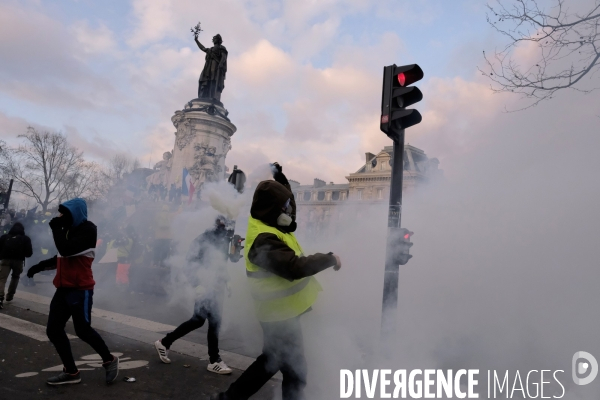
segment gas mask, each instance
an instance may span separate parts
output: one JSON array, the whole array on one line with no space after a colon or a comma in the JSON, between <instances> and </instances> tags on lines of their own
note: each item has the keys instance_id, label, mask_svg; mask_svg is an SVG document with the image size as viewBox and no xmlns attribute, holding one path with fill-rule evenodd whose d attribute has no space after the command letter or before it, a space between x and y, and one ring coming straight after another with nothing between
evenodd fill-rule
<instances>
[{"instance_id":1,"label":"gas mask","mask_svg":"<svg viewBox=\"0 0 600 400\"><path fill-rule=\"evenodd\" d=\"M282 212L277 219L277 225L286 227L291 225L293 221L292 214L293 209L292 208L290 204L290 199L288 199L285 204L282 208Z\"/></svg>"}]
</instances>

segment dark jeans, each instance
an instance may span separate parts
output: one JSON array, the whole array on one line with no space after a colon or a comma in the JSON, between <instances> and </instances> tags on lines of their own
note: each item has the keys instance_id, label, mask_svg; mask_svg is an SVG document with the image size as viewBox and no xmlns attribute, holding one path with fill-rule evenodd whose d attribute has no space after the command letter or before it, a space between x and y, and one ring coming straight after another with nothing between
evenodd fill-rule
<instances>
[{"instance_id":1,"label":"dark jeans","mask_svg":"<svg viewBox=\"0 0 600 400\"><path fill-rule=\"evenodd\" d=\"M154 247L153 257L153 261L155 265L160 266L164 266L165 260L169 257L171 249L170 250L171 244L171 239L155 239L153 249Z\"/></svg>"},{"instance_id":2,"label":"dark jeans","mask_svg":"<svg viewBox=\"0 0 600 400\"><path fill-rule=\"evenodd\" d=\"M7 298L11 301L16 291L23 268L24 262L20 260L9 260L8 259L0 261L0 302L4 300L5 288L6 282L10 274L11 278L7 293Z\"/></svg>"},{"instance_id":3,"label":"dark jeans","mask_svg":"<svg viewBox=\"0 0 600 400\"><path fill-rule=\"evenodd\" d=\"M262 323L264 341L263 352L249 368L231 385L225 394L227 400L245 400L254 394L270 379L274 376L277 371L281 371L283 376L282 389L282 400L299 400L304 399L303 391L306 384L307 369L304 354L302 334L299 317L288 320L277 322Z\"/></svg>"},{"instance_id":4,"label":"dark jeans","mask_svg":"<svg viewBox=\"0 0 600 400\"><path fill-rule=\"evenodd\" d=\"M221 306L215 302L211 301L196 302L194 313L191 319L183 323L172 332L167 334L160 342L169 350L174 341L203 326L205 321L208 320L208 331L207 335L209 359L212 364L220 359L219 352L218 339L221 321Z\"/></svg>"},{"instance_id":5,"label":"dark jeans","mask_svg":"<svg viewBox=\"0 0 600 400\"><path fill-rule=\"evenodd\" d=\"M101 357L104 362L112 361L113 357L107 347L100 335L91 327L91 317L93 290L82 290L62 288L58 288L55 293L51 301L46 333L48 337L55 347L60 357L65 368L68 373L75 373L77 370L73 357L69 340L64 329L67 321L72 317L75 330L77 336L92 347Z\"/></svg>"}]
</instances>

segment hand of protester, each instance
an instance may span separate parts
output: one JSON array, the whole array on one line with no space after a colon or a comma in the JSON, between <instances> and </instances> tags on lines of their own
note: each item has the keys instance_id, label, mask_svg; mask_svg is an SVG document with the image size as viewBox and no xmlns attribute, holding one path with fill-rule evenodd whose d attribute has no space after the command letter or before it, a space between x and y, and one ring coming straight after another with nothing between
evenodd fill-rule
<instances>
[{"instance_id":1,"label":"hand of protester","mask_svg":"<svg viewBox=\"0 0 600 400\"><path fill-rule=\"evenodd\" d=\"M36 264L28 269L27 273L27 277L29 278L33 278L33 276L37 273L41 272L43 269L43 268L40 264Z\"/></svg>"},{"instance_id":2,"label":"hand of protester","mask_svg":"<svg viewBox=\"0 0 600 400\"><path fill-rule=\"evenodd\" d=\"M49 225L52 230L59 229L62 225L62 221L59 219L62 217L55 217L50 220Z\"/></svg>"},{"instance_id":3,"label":"hand of protester","mask_svg":"<svg viewBox=\"0 0 600 400\"><path fill-rule=\"evenodd\" d=\"M289 185L289 182L287 178L282 172L282 167L279 163L275 162L274 163L270 165L272 166L273 178L276 181L284 185Z\"/></svg>"},{"instance_id":4,"label":"hand of protester","mask_svg":"<svg viewBox=\"0 0 600 400\"><path fill-rule=\"evenodd\" d=\"M334 271L338 271L341 269L342 263L341 265L341 260L339 256L335 254L333 254L336 260L336 265L333 267Z\"/></svg>"},{"instance_id":5,"label":"hand of protester","mask_svg":"<svg viewBox=\"0 0 600 400\"><path fill-rule=\"evenodd\" d=\"M271 165L276 169L277 173L282 173L282 166L277 162L275 162ZM274 174L276 173L275 171Z\"/></svg>"}]
</instances>

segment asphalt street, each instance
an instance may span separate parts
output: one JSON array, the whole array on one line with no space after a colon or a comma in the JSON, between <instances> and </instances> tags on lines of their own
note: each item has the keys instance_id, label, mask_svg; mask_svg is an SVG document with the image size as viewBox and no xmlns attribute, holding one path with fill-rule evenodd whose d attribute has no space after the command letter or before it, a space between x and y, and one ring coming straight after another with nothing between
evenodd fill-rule
<instances>
[{"instance_id":1,"label":"asphalt street","mask_svg":"<svg viewBox=\"0 0 600 400\"><path fill-rule=\"evenodd\" d=\"M152 344L156 339L175 326L161 322L103 309L95 303L92 315L92 324L102 336L113 353L120 355L121 367L118 380L108 387L104 382L104 371L99 362L99 358L87 344L76 338L71 322L67 326L67 333L73 335L71 342L75 358L82 375L81 384L53 387L46 385L45 380L62 369L60 360L52 345L44 335L50 296L30 292L50 292L39 285L33 290L20 290L13 301L5 304L4 310L0 311L0 399L19 399L17 400L49 398L92 399L118 398L131 399L208 399L209 395L226 389L252 361L252 357L224 349L221 355L234 370L231 375L217 375L206 370L207 363L204 329L175 343L170 354L172 363L167 365L160 362ZM280 382L275 378L262 388L252 399L276 399L280 397ZM137 380L131 383L122 381L125 376L133 377ZM235 348L235 340L231 340L229 344Z\"/></svg>"}]
</instances>

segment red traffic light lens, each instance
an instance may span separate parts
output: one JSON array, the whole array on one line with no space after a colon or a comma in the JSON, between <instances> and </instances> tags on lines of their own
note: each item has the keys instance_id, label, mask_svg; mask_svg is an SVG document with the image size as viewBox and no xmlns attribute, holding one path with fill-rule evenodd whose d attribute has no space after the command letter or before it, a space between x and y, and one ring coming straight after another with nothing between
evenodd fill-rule
<instances>
[{"instance_id":1,"label":"red traffic light lens","mask_svg":"<svg viewBox=\"0 0 600 400\"><path fill-rule=\"evenodd\" d=\"M398 81L400 85L400 86L404 86L406 81L406 77L404 73L399 73L397 77L398 77Z\"/></svg>"},{"instance_id":2,"label":"red traffic light lens","mask_svg":"<svg viewBox=\"0 0 600 400\"><path fill-rule=\"evenodd\" d=\"M408 233L404 235L404 239L408 239L406 240L410 239L410 233L409 235Z\"/></svg>"}]
</instances>

